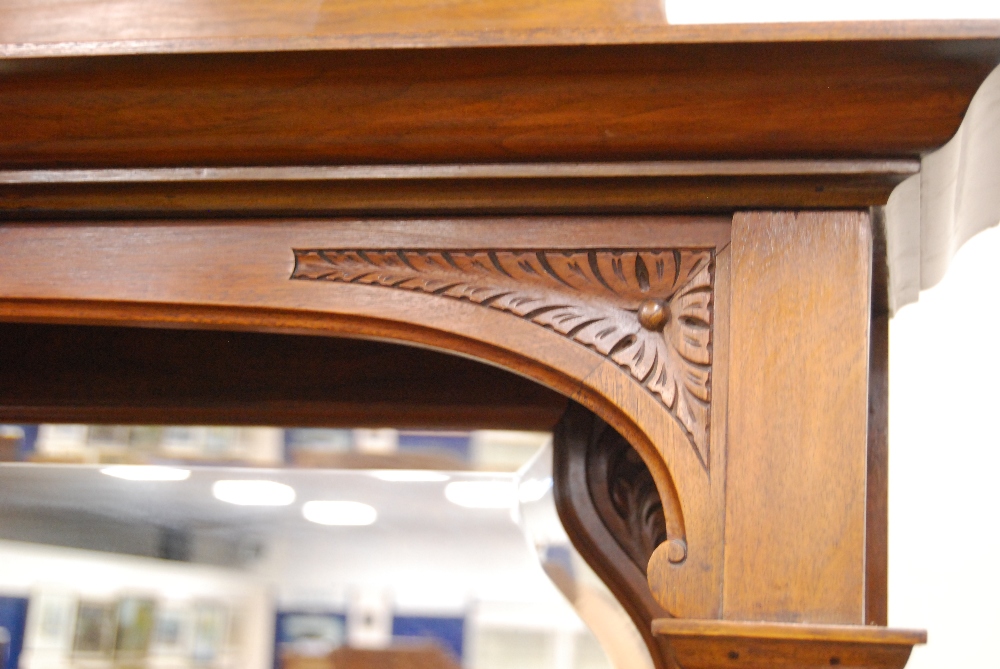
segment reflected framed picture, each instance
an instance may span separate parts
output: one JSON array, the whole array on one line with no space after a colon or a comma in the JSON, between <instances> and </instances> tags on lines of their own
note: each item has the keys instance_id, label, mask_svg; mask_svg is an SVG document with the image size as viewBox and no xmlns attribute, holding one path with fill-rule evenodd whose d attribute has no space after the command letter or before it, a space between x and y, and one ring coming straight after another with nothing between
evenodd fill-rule
<instances>
[{"instance_id":1,"label":"reflected framed picture","mask_svg":"<svg viewBox=\"0 0 1000 669\"><path fill-rule=\"evenodd\" d=\"M155 620L156 604L153 599L145 597L123 597L118 601L117 612L117 632L115 640L115 661L133 661L143 658L147 655L153 632Z\"/></svg>"},{"instance_id":2,"label":"reflected framed picture","mask_svg":"<svg viewBox=\"0 0 1000 669\"><path fill-rule=\"evenodd\" d=\"M325 657L344 644L346 633L346 617L342 614L304 611L302 612L279 612L277 616L277 624L276 628L278 647L282 657L315 658Z\"/></svg>"},{"instance_id":3,"label":"reflected framed picture","mask_svg":"<svg viewBox=\"0 0 1000 669\"><path fill-rule=\"evenodd\" d=\"M113 602L81 600L77 607L72 650L74 657L99 658L110 658L114 652L117 621L116 617L117 608Z\"/></svg>"},{"instance_id":4,"label":"reflected framed picture","mask_svg":"<svg viewBox=\"0 0 1000 669\"><path fill-rule=\"evenodd\" d=\"M194 608L194 631L192 653L192 659L198 664L215 664L224 651L225 642L228 636L228 623L229 615L227 607L217 602L198 602Z\"/></svg>"},{"instance_id":5,"label":"reflected framed picture","mask_svg":"<svg viewBox=\"0 0 1000 669\"><path fill-rule=\"evenodd\" d=\"M173 604L167 604L157 607L154 629L149 651L149 655L178 657L190 655L192 648L193 626L193 610L188 606Z\"/></svg>"},{"instance_id":6,"label":"reflected framed picture","mask_svg":"<svg viewBox=\"0 0 1000 669\"><path fill-rule=\"evenodd\" d=\"M58 591L43 590L32 593L29 601L25 640L25 648L30 651L38 651L50 656L64 657L69 655L72 645L77 603L77 598L74 594Z\"/></svg>"}]
</instances>

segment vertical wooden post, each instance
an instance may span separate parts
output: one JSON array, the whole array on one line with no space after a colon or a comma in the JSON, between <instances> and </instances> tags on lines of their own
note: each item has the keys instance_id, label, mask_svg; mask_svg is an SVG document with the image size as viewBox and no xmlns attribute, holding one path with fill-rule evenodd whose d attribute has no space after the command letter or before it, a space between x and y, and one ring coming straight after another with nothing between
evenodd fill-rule
<instances>
[{"instance_id":1,"label":"vertical wooden post","mask_svg":"<svg viewBox=\"0 0 1000 669\"><path fill-rule=\"evenodd\" d=\"M868 214L857 212L817 212L813 213L742 213L735 215L732 233L732 280L731 351L723 617L732 620L862 624L865 614L867 426L870 304L871 232Z\"/></svg>"},{"instance_id":2,"label":"vertical wooden post","mask_svg":"<svg viewBox=\"0 0 1000 669\"><path fill-rule=\"evenodd\" d=\"M888 554L887 538L888 520L888 347L889 314L884 312L872 314L870 343L869 386L868 459L867 474L866 547L865 624L886 626L888 622L887 600Z\"/></svg>"},{"instance_id":3,"label":"vertical wooden post","mask_svg":"<svg viewBox=\"0 0 1000 669\"><path fill-rule=\"evenodd\" d=\"M888 388L889 323L888 264L885 229L884 208L875 207L870 210L873 241L869 367L868 456L867 483L866 546L865 625L888 626L887 588L888 574Z\"/></svg>"}]
</instances>

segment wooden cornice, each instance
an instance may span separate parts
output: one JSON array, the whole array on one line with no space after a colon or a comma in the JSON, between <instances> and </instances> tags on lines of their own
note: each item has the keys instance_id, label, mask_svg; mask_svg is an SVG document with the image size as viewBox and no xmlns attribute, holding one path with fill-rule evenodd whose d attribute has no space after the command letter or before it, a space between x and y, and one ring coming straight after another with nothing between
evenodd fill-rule
<instances>
[{"instance_id":1,"label":"wooden cornice","mask_svg":"<svg viewBox=\"0 0 1000 669\"><path fill-rule=\"evenodd\" d=\"M406 215L655 213L664 212L729 212L741 207L772 208L862 208L885 203L894 186L920 169L917 160L761 160L755 161L671 161L616 163L501 163L473 165L391 165L213 168L163 168L0 171L0 220L82 219L87 218L124 219L183 217L220 218L248 216L257 218Z\"/></svg>"},{"instance_id":2,"label":"wooden cornice","mask_svg":"<svg viewBox=\"0 0 1000 669\"><path fill-rule=\"evenodd\" d=\"M289 1L215 0L182 6L138 0L119 0L115 12L108 12L98 0L84 0L73 4L31 1L0 6L0 55L7 57L87 56L177 53L243 53L258 52L520 46L551 46L885 40L955 40L1000 38L1000 20L851 21L810 23L670 25L661 0L553 0L542 4L531 0L486 0L474 3L443 0L385 0L376 3L360 0L318 4Z\"/></svg>"},{"instance_id":3,"label":"wooden cornice","mask_svg":"<svg viewBox=\"0 0 1000 669\"><path fill-rule=\"evenodd\" d=\"M792 41L761 29L779 41L737 41L720 27L716 41L538 46L466 46L279 51L252 53L181 53L163 42L161 54L96 56L85 48L65 50L65 57L14 57L9 48L0 70L0 170L421 165L488 163L614 163L704 161L915 159L953 136L976 89L1000 61L1000 29L987 23L979 26L956 36L914 39L912 29L880 39L831 30L832 41ZM842 207L883 202L884 183L878 195L843 200ZM778 206L766 200L743 199L742 205Z\"/></svg>"}]
</instances>

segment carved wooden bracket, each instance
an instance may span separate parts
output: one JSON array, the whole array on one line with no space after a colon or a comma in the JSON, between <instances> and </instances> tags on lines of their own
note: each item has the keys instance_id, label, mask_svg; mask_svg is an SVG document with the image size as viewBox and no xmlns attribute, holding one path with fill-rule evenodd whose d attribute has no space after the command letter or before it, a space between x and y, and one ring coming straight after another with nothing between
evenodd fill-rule
<instances>
[{"instance_id":1,"label":"carved wooden bracket","mask_svg":"<svg viewBox=\"0 0 1000 669\"><path fill-rule=\"evenodd\" d=\"M655 549L668 540L664 511L653 476L632 446L608 424L579 404L571 403L554 430L553 467L553 491L560 518L578 552L601 578L628 613L645 643L656 668L670 668L668 647L664 639L652 634L652 621L667 614L654 599L647 584L646 567Z\"/></svg>"},{"instance_id":2,"label":"carved wooden bracket","mask_svg":"<svg viewBox=\"0 0 1000 669\"><path fill-rule=\"evenodd\" d=\"M653 613L705 617L717 616L721 608L718 588L721 558L723 452L713 453L712 416L713 365L718 247L696 248L503 249L339 248L293 248L295 263L290 278L299 281L325 281L386 288L465 302L508 314L561 335L569 344L597 353L626 375L630 388L611 392L613 410L625 409L638 430L625 439L612 429L592 443L587 474L601 524L613 535L643 581L656 599L643 617L646 628ZM677 450L685 442L692 458ZM609 377L601 383L610 388L617 382ZM728 275L728 255L723 274Z\"/></svg>"},{"instance_id":3,"label":"carved wooden bracket","mask_svg":"<svg viewBox=\"0 0 1000 669\"><path fill-rule=\"evenodd\" d=\"M505 311L555 331L580 344L593 349L628 370L632 378L666 407L685 431L704 468L709 466L713 252L705 249L633 250L352 250L296 249L293 279L369 284L442 296Z\"/></svg>"},{"instance_id":4,"label":"carved wooden bracket","mask_svg":"<svg viewBox=\"0 0 1000 669\"><path fill-rule=\"evenodd\" d=\"M610 427L599 428L601 421L595 417L597 434L592 435L587 452L587 486L596 509L603 523L611 532L633 563L643 572L656 548L668 540L663 507L652 475L634 448ZM679 544L675 552L678 557L686 552Z\"/></svg>"}]
</instances>

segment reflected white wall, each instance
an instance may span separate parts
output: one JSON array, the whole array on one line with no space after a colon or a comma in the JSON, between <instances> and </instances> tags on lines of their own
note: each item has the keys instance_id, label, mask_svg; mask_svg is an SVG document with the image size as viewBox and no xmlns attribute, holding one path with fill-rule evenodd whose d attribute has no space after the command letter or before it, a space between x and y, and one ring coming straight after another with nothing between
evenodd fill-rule
<instances>
[{"instance_id":1,"label":"reflected white wall","mask_svg":"<svg viewBox=\"0 0 1000 669\"><path fill-rule=\"evenodd\" d=\"M1000 610L995 603L1000 597L1000 514L1000 430L997 419L1000 414L1000 229L993 228L975 237L959 252L941 284L921 294L919 302L902 309L890 324L889 613L891 626L927 628L930 644L914 651L909 666L913 669L992 668L1000 666L994 646L1000 632Z\"/></svg>"},{"instance_id":2,"label":"reflected white wall","mask_svg":"<svg viewBox=\"0 0 1000 669\"><path fill-rule=\"evenodd\" d=\"M61 547L0 540L0 592L6 595L29 597L29 630L21 660L22 666L68 666L64 651L54 655L33 653L31 634L32 607L40 595L60 593L72 598L112 599L119 596L150 596L165 605L210 601L220 602L239 614L242 646L231 664L242 669L270 669L273 643L273 605L270 590L259 582L248 578L245 572L208 566Z\"/></svg>"},{"instance_id":3,"label":"reflected white wall","mask_svg":"<svg viewBox=\"0 0 1000 669\"><path fill-rule=\"evenodd\" d=\"M840 0L836 2L803 2L799 0L757 0L751 3L744 0L664 0L667 21L672 24L816 22L825 21L983 19L1000 18L1000 4L993 0L950 0L946 3L939 0Z\"/></svg>"}]
</instances>

